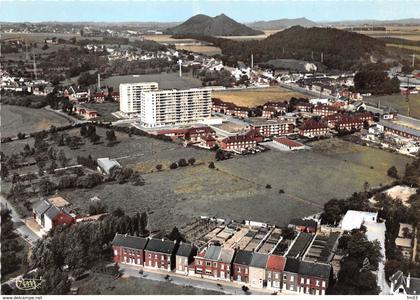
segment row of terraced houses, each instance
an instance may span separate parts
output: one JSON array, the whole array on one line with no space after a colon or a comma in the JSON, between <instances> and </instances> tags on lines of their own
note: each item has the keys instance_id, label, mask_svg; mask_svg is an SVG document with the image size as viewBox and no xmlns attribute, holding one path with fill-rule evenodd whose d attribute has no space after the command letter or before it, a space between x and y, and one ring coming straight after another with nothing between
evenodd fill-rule
<instances>
[{"instance_id":1,"label":"row of terraced houses","mask_svg":"<svg viewBox=\"0 0 420 300\"><path fill-rule=\"evenodd\" d=\"M115 263L136 266L140 268L173 272L187 276L234 282L241 286L245 285L254 288L268 289L277 292L286 291L290 292L317 295L324 295L332 275L332 269L330 264L303 260L293 257L262 253L237 249L225 248L218 245L211 244L199 249L193 244L172 241L163 239L147 238L125 235L117 233L112 242Z\"/></svg>"}]
</instances>

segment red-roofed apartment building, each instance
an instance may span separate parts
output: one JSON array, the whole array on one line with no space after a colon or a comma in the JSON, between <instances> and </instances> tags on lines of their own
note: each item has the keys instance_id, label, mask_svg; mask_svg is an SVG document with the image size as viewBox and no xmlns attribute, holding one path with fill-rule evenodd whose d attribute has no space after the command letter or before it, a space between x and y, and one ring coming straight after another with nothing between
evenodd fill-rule
<instances>
[{"instance_id":1,"label":"red-roofed apartment building","mask_svg":"<svg viewBox=\"0 0 420 300\"><path fill-rule=\"evenodd\" d=\"M262 117L267 118L271 118L276 115L281 114L285 114L287 111L288 104L284 102L268 102L264 104L262 113Z\"/></svg>"},{"instance_id":2,"label":"red-roofed apartment building","mask_svg":"<svg viewBox=\"0 0 420 300\"><path fill-rule=\"evenodd\" d=\"M299 131L300 135L307 137L317 137L326 135L328 132L328 127L325 123L310 119L310 120L305 121L303 125L299 128Z\"/></svg>"},{"instance_id":3,"label":"red-roofed apartment building","mask_svg":"<svg viewBox=\"0 0 420 300\"><path fill-rule=\"evenodd\" d=\"M353 117L343 117L337 121L335 125L337 130L349 130L347 131L354 130L361 130L359 129L363 128L363 122L361 119Z\"/></svg>"},{"instance_id":4,"label":"red-roofed apartment building","mask_svg":"<svg viewBox=\"0 0 420 300\"><path fill-rule=\"evenodd\" d=\"M270 255L268 258L266 267L267 271L267 288L279 291L282 289L282 281L283 273L286 261L286 260L283 256L275 255Z\"/></svg>"},{"instance_id":5,"label":"red-roofed apartment building","mask_svg":"<svg viewBox=\"0 0 420 300\"><path fill-rule=\"evenodd\" d=\"M220 142L220 148L224 150L235 150L239 151L244 149L256 147L257 143L259 143L263 141L263 137L256 131L252 130L244 134L240 134L233 136L231 136L227 137Z\"/></svg>"},{"instance_id":6,"label":"red-roofed apartment building","mask_svg":"<svg viewBox=\"0 0 420 300\"><path fill-rule=\"evenodd\" d=\"M254 130L258 131L259 134L265 137L267 137L277 135L286 135L291 134L293 133L294 125L292 121L285 121L277 119L273 119L275 120L268 120L261 122L250 123L250 128Z\"/></svg>"},{"instance_id":7,"label":"red-roofed apartment building","mask_svg":"<svg viewBox=\"0 0 420 300\"><path fill-rule=\"evenodd\" d=\"M281 138L277 138L273 139L274 143L282 148L286 150L301 150L305 149L305 145L296 141L292 140L289 139L284 137L279 137Z\"/></svg>"},{"instance_id":8,"label":"red-roofed apartment building","mask_svg":"<svg viewBox=\"0 0 420 300\"><path fill-rule=\"evenodd\" d=\"M319 116L327 116L336 114L338 111L339 110L335 107L327 105L316 105L313 110L313 114Z\"/></svg>"}]
</instances>

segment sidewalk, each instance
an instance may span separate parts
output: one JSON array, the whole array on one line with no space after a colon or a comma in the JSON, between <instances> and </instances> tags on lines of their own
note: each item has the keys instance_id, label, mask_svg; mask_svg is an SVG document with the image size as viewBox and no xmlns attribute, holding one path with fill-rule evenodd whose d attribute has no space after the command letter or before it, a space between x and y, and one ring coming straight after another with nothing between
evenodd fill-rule
<instances>
[{"instance_id":1,"label":"sidewalk","mask_svg":"<svg viewBox=\"0 0 420 300\"><path fill-rule=\"evenodd\" d=\"M215 291L233 295L245 295L242 289L243 284L235 283L230 281L216 280L191 276L187 276L173 272L167 272L159 270L149 269L145 269L141 267L120 264L120 269L125 276L141 278L165 282L169 281L173 284L185 286L191 286L196 288ZM249 288L249 293L257 295L271 295L274 291L266 289L261 289ZM143 269L143 274L138 273ZM165 278L169 275L169 279Z\"/></svg>"}]
</instances>

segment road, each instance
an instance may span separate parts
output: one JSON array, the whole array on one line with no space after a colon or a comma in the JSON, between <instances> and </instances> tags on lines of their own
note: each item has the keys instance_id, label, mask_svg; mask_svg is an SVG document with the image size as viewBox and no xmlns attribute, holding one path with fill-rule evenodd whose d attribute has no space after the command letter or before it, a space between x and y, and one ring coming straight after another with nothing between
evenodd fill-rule
<instances>
[{"instance_id":1,"label":"road","mask_svg":"<svg viewBox=\"0 0 420 300\"><path fill-rule=\"evenodd\" d=\"M16 211L10 203L1 195L0 194L1 206L2 206L6 207L11 210L11 214L16 230L16 231L19 235L33 246L33 245L40 237L33 232L24 222L21 218L21 217Z\"/></svg>"},{"instance_id":2,"label":"road","mask_svg":"<svg viewBox=\"0 0 420 300\"><path fill-rule=\"evenodd\" d=\"M204 279L196 277L185 276L171 272L171 273L160 271L143 270L143 275L139 273L140 268L123 265L120 265L120 269L123 273L125 275L132 277L142 278L156 281L160 281L164 282L167 281L166 276L169 275L169 279L171 283L178 285L185 286L191 286L196 288L220 292L227 294L236 295L245 295L241 288L241 285L236 284L229 281L217 281L208 279ZM272 294L272 291L268 290L249 290L251 294L260 295L267 295Z\"/></svg>"},{"instance_id":3,"label":"road","mask_svg":"<svg viewBox=\"0 0 420 300\"><path fill-rule=\"evenodd\" d=\"M55 113L60 115L66 118L72 124L81 124L89 122L85 120L80 120L69 115L68 114L61 111L55 110L50 107L51 106L46 106L44 109Z\"/></svg>"},{"instance_id":4,"label":"road","mask_svg":"<svg viewBox=\"0 0 420 300\"><path fill-rule=\"evenodd\" d=\"M406 116L404 115L398 114L397 117L398 121L400 121L406 124L415 128L420 128L420 120L415 118ZM375 107L367 104L366 107L367 111L369 111L375 113L380 113L380 114L384 113L384 110L380 108Z\"/></svg>"},{"instance_id":5,"label":"road","mask_svg":"<svg viewBox=\"0 0 420 300\"><path fill-rule=\"evenodd\" d=\"M334 99L335 97L328 95L316 92L310 91L304 88L293 86L283 83L279 83L279 86L286 89L293 91L303 93L301 94L307 95L311 97L322 98Z\"/></svg>"},{"instance_id":6,"label":"road","mask_svg":"<svg viewBox=\"0 0 420 300\"><path fill-rule=\"evenodd\" d=\"M381 290L380 295L390 295L390 288L386 280L384 265L385 259L385 234L386 228L385 223L380 223L366 222L364 225L366 226L367 230L366 234L369 241L373 241L378 240L381 246L381 253L383 257L379 262L378 266L377 275L377 284Z\"/></svg>"}]
</instances>

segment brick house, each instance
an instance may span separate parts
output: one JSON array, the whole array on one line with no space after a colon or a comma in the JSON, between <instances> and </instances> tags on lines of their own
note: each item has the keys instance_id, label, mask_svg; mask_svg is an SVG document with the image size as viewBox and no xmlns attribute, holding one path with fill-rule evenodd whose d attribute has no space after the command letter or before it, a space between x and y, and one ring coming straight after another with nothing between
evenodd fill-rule
<instances>
[{"instance_id":1,"label":"brick house","mask_svg":"<svg viewBox=\"0 0 420 300\"><path fill-rule=\"evenodd\" d=\"M230 280L232 267L232 263L235 251L232 249L223 248L220 246L211 245L201 251L198 255L194 257L195 274L198 275L213 278L220 280Z\"/></svg>"},{"instance_id":2,"label":"brick house","mask_svg":"<svg viewBox=\"0 0 420 300\"><path fill-rule=\"evenodd\" d=\"M282 289L282 282L284 267L285 269L286 259L282 256L270 254L268 258L267 263L266 270L267 268L267 288L279 291Z\"/></svg>"},{"instance_id":3,"label":"brick house","mask_svg":"<svg viewBox=\"0 0 420 300\"><path fill-rule=\"evenodd\" d=\"M299 259L291 258L287 257L286 262L283 273L283 279L282 290L292 291L293 292L297 292L298 290L298 278L299 266L300 262Z\"/></svg>"},{"instance_id":4,"label":"brick house","mask_svg":"<svg viewBox=\"0 0 420 300\"><path fill-rule=\"evenodd\" d=\"M353 117L348 116L340 118L336 123L335 126L337 130L349 130L347 131L355 130L359 130L363 128L363 122L361 119L354 117Z\"/></svg>"},{"instance_id":5,"label":"brick house","mask_svg":"<svg viewBox=\"0 0 420 300\"><path fill-rule=\"evenodd\" d=\"M301 102L294 105L294 110L300 112L311 112L312 108L312 105L310 103L306 102Z\"/></svg>"},{"instance_id":6,"label":"brick house","mask_svg":"<svg viewBox=\"0 0 420 300\"><path fill-rule=\"evenodd\" d=\"M120 100L120 95L118 91L113 91L112 93L111 91L111 96L114 102L119 102Z\"/></svg>"},{"instance_id":7,"label":"brick house","mask_svg":"<svg viewBox=\"0 0 420 300\"><path fill-rule=\"evenodd\" d=\"M356 112L354 115L354 117L359 119L365 122L365 121L370 125L374 122L373 117L374 117L372 113L370 112Z\"/></svg>"},{"instance_id":8,"label":"brick house","mask_svg":"<svg viewBox=\"0 0 420 300\"><path fill-rule=\"evenodd\" d=\"M212 98L212 110L213 112L224 113L226 109L228 104L220 99L218 98Z\"/></svg>"},{"instance_id":9,"label":"brick house","mask_svg":"<svg viewBox=\"0 0 420 300\"><path fill-rule=\"evenodd\" d=\"M231 136L227 137L220 142L220 148L226 150L238 150L238 151L250 148L256 147L257 143L259 143L263 141L263 137L256 131L254 130L250 130L250 131L244 134L239 134L235 136Z\"/></svg>"},{"instance_id":10,"label":"brick house","mask_svg":"<svg viewBox=\"0 0 420 300\"><path fill-rule=\"evenodd\" d=\"M248 283L249 281L249 266L251 262L253 254L253 252L244 250L238 250L235 256L233 263L232 276L233 274L233 280L239 282Z\"/></svg>"},{"instance_id":11,"label":"brick house","mask_svg":"<svg viewBox=\"0 0 420 300\"><path fill-rule=\"evenodd\" d=\"M277 110L273 107L265 107L264 109L263 107L262 113L262 117L265 118L269 119L274 117L277 113Z\"/></svg>"},{"instance_id":12,"label":"brick house","mask_svg":"<svg viewBox=\"0 0 420 300\"><path fill-rule=\"evenodd\" d=\"M289 223L288 227L292 228L297 231L304 232L315 233L317 229L317 225L318 225L316 221L312 220L296 219L292 219Z\"/></svg>"},{"instance_id":13,"label":"brick house","mask_svg":"<svg viewBox=\"0 0 420 300\"><path fill-rule=\"evenodd\" d=\"M288 121L284 121L277 119L273 120L269 120L260 122L255 122L251 124L250 123L250 128L256 131L261 135L264 137L267 137L275 135L285 135L292 134L294 129L294 125L293 122Z\"/></svg>"},{"instance_id":14,"label":"brick house","mask_svg":"<svg viewBox=\"0 0 420 300\"><path fill-rule=\"evenodd\" d=\"M148 242L144 251L145 255L144 266L145 268L149 268L165 270L170 271L175 268L175 254L177 250L178 246L175 241L166 240L162 239L155 239L151 238Z\"/></svg>"},{"instance_id":15,"label":"brick house","mask_svg":"<svg viewBox=\"0 0 420 300\"><path fill-rule=\"evenodd\" d=\"M328 132L328 126L323 122L310 119L311 120L306 120L300 128L299 126L299 131L300 135L307 137L317 137L326 135Z\"/></svg>"},{"instance_id":16,"label":"brick house","mask_svg":"<svg viewBox=\"0 0 420 300\"><path fill-rule=\"evenodd\" d=\"M340 120L341 116L340 114L332 114L334 115L329 115L322 118L322 121L327 124L328 127L330 128L334 128L336 124L337 121Z\"/></svg>"},{"instance_id":17,"label":"brick house","mask_svg":"<svg viewBox=\"0 0 420 300\"><path fill-rule=\"evenodd\" d=\"M148 239L135 236L130 236L126 234L125 235L116 233L112 242L111 242L114 254L113 259L114 262L117 263L131 264L140 266L144 266L144 250L147 244Z\"/></svg>"},{"instance_id":18,"label":"brick house","mask_svg":"<svg viewBox=\"0 0 420 300\"><path fill-rule=\"evenodd\" d=\"M103 103L104 102L106 97L105 93L101 92L98 92L94 94L94 101L99 103Z\"/></svg>"},{"instance_id":19,"label":"brick house","mask_svg":"<svg viewBox=\"0 0 420 300\"><path fill-rule=\"evenodd\" d=\"M303 261L299 261L298 280L298 292L300 293L314 295L325 295L325 291L328 287L329 281L331 274L331 265L323 263L315 262Z\"/></svg>"},{"instance_id":20,"label":"brick house","mask_svg":"<svg viewBox=\"0 0 420 300\"><path fill-rule=\"evenodd\" d=\"M188 275L190 266L191 266L194 261L194 257L197 253L197 249L193 244L183 243L181 242L175 256L175 260L176 268L175 272L181 274Z\"/></svg>"},{"instance_id":21,"label":"brick house","mask_svg":"<svg viewBox=\"0 0 420 300\"><path fill-rule=\"evenodd\" d=\"M254 253L249 267L249 281L252 287L261 288L265 287L267 284L266 270L266 266L268 258L267 254L258 253Z\"/></svg>"},{"instance_id":22,"label":"brick house","mask_svg":"<svg viewBox=\"0 0 420 300\"><path fill-rule=\"evenodd\" d=\"M247 118L248 116L248 108L246 107L241 107L234 105L228 105L225 110L225 114L227 115L234 116L241 118Z\"/></svg>"},{"instance_id":23,"label":"brick house","mask_svg":"<svg viewBox=\"0 0 420 300\"><path fill-rule=\"evenodd\" d=\"M39 200L33 207L33 217L38 224L47 232L52 229L58 226L63 225L67 225L69 226L75 223L75 216L70 214L66 209L57 207L46 200Z\"/></svg>"},{"instance_id":24,"label":"brick house","mask_svg":"<svg viewBox=\"0 0 420 300\"><path fill-rule=\"evenodd\" d=\"M319 116L327 116L336 114L338 111L336 107L328 105L318 105L313 108L313 114Z\"/></svg>"},{"instance_id":25,"label":"brick house","mask_svg":"<svg viewBox=\"0 0 420 300\"><path fill-rule=\"evenodd\" d=\"M287 111L288 104L284 102L268 102L264 104L262 113L262 117L266 118L270 118L274 117L278 115L282 115L286 113Z\"/></svg>"},{"instance_id":26,"label":"brick house","mask_svg":"<svg viewBox=\"0 0 420 300\"><path fill-rule=\"evenodd\" d=\"M206 148L210 149L214 147L215 147L216 143L216 139L212 136L204 136L200 137L200 146Z\"/></svg>"},{"instance_id":27,"label":"brick house","mask_svg":"<svg viewBox=\"0 0 420 300\"><path fill-rule=\"evenodd\" d=\"M86 119L90 119L98 117L98 112L95 110L90 109L83 107L79 105L76 105L73 110L77 115L81 116Z\"/></svg>"}]
</instances>

